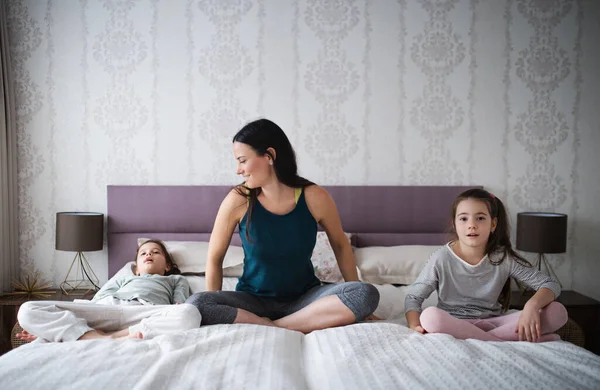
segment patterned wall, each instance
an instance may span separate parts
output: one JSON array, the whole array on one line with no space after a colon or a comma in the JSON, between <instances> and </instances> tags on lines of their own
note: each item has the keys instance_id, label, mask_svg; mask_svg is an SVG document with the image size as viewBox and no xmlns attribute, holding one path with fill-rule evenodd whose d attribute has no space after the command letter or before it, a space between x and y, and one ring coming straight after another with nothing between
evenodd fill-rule
<instances>
[{"instance_id":1,"label":"patterned wall","mask_svg":"<svg viewBox=\"0 0 600 390\"><path fill-rule=\"evenodd\" d=\"M316 0L296 1L262 0L90 0L68 1L10 0L10 33L18 103L19 184L22 264L26 271L38 270L57 283L64 277L72 254L54 251L54 212L72 210L106 211L106 184L232 184L237 182L230 141L241 124L264 115L276 121L286 130L297 151L302 174L321 184L482 184L507 202L513 220L521 210L559 211L569 214L569 251L550 258L564 285L600 298L593 275L600 276L594 243L600 233L600 212L595 207L597 173L600 117L593 104L600 89L597 54L599 6L591 0L404 0L373 2L366 0ZM88 254L102 281L107 277L106 250Z\"/></svg>"}]
</instances>

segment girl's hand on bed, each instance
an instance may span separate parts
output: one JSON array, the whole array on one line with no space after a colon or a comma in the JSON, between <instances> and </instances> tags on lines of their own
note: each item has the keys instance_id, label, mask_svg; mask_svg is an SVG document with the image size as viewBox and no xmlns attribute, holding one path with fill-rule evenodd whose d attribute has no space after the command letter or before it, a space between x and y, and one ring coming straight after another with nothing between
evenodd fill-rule
<instances>
[{"instance_id":1,"label":"girl's hand on bed","mask_svg":"<svg viewBox=\"0 0 600 390\"><path fill-rule=\"evenodd\" d=\"M373 314L370 315L365 318L365 321L379 321L384 319L378 317Z\"/></svg>"},{"instance_id":2,"label":"girl's hand on bed","mask_svg":"<svg viewBox=\"0 0 600 390\"><path fill-rule=\"evenodd\" d=\"M37 336L30 334L25 330L21 331L23 332L17 333L16 332L16 337L24 341L29 342L33 341L37 339Z\"/></svg>"},{"instance_id":3,"label":"girl's hand on bed","mask_svg":"<svg viewBox=\"0 0 600 390\"><path fill-rule=\"evenodd\" d=\"M425 334L426 333L423 327L419 325L415 326L409 326L410 329L420 333L423 334Z\"/></svg>"},{"instance_id":4,"label":"girl's hand on bed","mask_svg":"<svg viewBox=\"0 0 600 390\"><path fill-rule=\"evenodd\" d=\"M525 305L520 315L515 332L519 334L519 340L522 341L526 340L532 342L536 342L541 336L540 313L536 308L531 306Z\"/></svg>"}]
</instances>

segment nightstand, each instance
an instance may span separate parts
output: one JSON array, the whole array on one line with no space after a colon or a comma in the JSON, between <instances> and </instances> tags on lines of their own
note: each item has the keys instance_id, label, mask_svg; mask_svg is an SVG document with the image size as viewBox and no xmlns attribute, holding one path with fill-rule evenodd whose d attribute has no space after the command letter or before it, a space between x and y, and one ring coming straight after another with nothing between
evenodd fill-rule
<instances>
[{"instance_id":1,"label":"nightstand","mask_svg":"<svg viewBox=\"0 0 600 390\"><path fill-rule=\"evenodd\" d=\"M17 321L17 314L20 307L24 302L31 300L71 301L75 299L90 299L94 296L95 292L84 294L86 290L79 291L75 290L68 295L63 293L60 289L56 289L52 294L45 298L29 298L19 295L0 295L0 355L4 354L12 349L11 342L11 331Z\"/></svg>"},{"instance_id":2,"label":"nightstand","mask_svg":"<svg viewBox=\"0 0 600 390\"><path fill-rule=\"evenodd\" d=\"M557 301L564 305L568 312L569 318L576 322L583 330L585 338L585 348L595 353L600 355L600 336L597 331L600 329L600 302L588 297L573 291L566 290L561 292ZM512 291L510 308L513 309L521 310L526 302L532 295L530 292L523 295L517 291Z\"/></svg>"}]
</instances>

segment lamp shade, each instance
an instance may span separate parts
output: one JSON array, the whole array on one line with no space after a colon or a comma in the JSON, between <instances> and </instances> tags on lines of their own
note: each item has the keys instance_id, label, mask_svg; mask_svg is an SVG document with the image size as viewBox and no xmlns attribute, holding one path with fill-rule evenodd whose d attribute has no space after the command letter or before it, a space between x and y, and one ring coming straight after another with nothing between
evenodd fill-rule
<instances>
[{"instance_id":1,"label":"lamp shade","mask_svg":"<svg viewBox=\"0 0 600 390\"><path fill-rule=\"evenodd\" d=\"M567 231L567 215L555 213L531 212L523 212L517 214L517 235L516 248L522 251L540 253L562 253L566 252Z\"/></svg>"},{"instance_id":2,"label":"lamp shade","mask_svg":"<svg viewBox=\"0 0 600 390\"><path fill-rule=\"evenodd\" d=\"M56 238L55 247L57 250L81 252L102 250L103 246L103 237L104 217L102 213L84 212L60 212L56 214Z\"/></svg>"}]
</instances>

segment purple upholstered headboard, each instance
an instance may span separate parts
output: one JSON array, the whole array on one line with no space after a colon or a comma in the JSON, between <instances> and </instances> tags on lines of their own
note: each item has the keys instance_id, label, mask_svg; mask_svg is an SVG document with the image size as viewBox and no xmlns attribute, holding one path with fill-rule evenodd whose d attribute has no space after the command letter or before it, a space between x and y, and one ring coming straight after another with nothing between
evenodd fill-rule
<instances>
[{"instance_id":1,"label":"purple upholstered headboard","mask_svg":"<svg viewBox=\"0 0 600 390\"><path fill-rule=\"evenodd\" d=\"M150 237L165 240L196 241L208 241L220 203L231 188L230 186L107 186L108 237L109 277L113 276L124 264L134 259L138 237ZM447 233L450 221L449 215L451 205L457 194L471 187L459 186L325 186L337 204L344 231L354 234L354 245L360 247L368 246L415 245L432 245L443 244L448 238ZM240 245L239 236L234 234L232 245Z\"/></svg>"}]
</instances>

